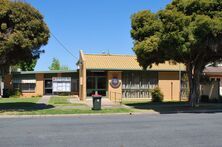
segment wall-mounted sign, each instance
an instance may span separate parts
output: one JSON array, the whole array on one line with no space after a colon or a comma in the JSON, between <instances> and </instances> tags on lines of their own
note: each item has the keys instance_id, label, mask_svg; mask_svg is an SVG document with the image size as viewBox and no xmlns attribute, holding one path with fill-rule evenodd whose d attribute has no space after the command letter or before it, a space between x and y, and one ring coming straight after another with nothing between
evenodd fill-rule
<instances>
[{"instance_id":1,"label":"wall-mounted sign","mask_svg":"<svg viewBox=\"0 0 222 147\"><path fill-rule=\"evenodd\" d=\"M52 80L52 84L53 92L71 92L71 77L53 77Z\"/></svg>"},{"instance_id":2,"label":"wall-mounted sign","mask_svg":"<svg viewBox=\"0 0 222 147\"><path fill-rule=\"evenodd\" d=\"M64 81L62 82L66 81L71 82L71 77L52 77L52 80L53 82L58 81Z\"/></svg>"},{"instance_id":3,"label":"wall-mounted sign","mask_svg":"<svg viewBox=\"0 0 222 147\"><path fill-rule=\"evenodd\" d=\"M119 88L119 87L121 84L120 80L116 77L113 77L110 83L110 85L114 88Z\"/></svg>"}]
</instances>

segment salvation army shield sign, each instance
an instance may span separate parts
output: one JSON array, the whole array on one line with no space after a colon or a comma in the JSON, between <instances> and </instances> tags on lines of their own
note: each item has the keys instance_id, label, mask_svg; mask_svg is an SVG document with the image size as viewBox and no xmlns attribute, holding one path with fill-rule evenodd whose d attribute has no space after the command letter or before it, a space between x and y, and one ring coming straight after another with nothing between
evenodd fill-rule
<instances>
[{"instance_id":1,"label":"salvation army shield sign","mask_svg":"<svg viewBox=\"0 0 222 147\"><path fill-rule=\"evenodd\" d=\"M116 77L112 78L112 79L110 83L110 85L114 88L119 88L120 84L121 84L120 80Z\"/></svg>"}]
</instances>

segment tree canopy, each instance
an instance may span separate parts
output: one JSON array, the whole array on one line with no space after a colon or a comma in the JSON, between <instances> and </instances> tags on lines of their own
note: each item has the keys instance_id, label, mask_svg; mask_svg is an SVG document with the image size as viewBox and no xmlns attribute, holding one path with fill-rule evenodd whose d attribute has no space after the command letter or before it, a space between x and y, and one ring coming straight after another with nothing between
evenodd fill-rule
<instances>
[{"instance_id":1,"label":"tree canopy","mask_svg":"<svg viewBox=\"0 0 222 147\"><path fill-rule=\"evenodd\" d=\"M37 59L34 59L30 61L23 61L15 65L11 66L11 71L19 71L17 70L26 71L34 71L35 65L36 67Z\"/></svg>"},{"instance_id":2,"label":"tree canopy","mask_svg":"<svg viewBox=\"0 0 222 147\"><path fill-rule=\"evenodd\" d=\"M23 71L34 71L35 65L36 67L37 59L33 59L33 60L25 62L22 62L18 64L19 68Z\"/></svg>"},{"instance_id":3,"label":"tree canopy","mask_svg":"<svg viewBox=\"0 0 222 147\"><path fill-rule=\"evenodd\" d=\"M53 58L51 65L49 68L49 70L69 70L69 67L67 66L61 65L59 60L55 58Z\"/></svg>"},{"instance_id":4,"label":"tree canopy","mask_svg":"<svg viewBox=\"0 0 222 147\"><path fill-rule=\"evenodd\" d=\"M37 59L42 51L39 49L44 45L46 45L50 36L49 30L45 22L44 23L43 17L38 10L26 3L20 2L15 2L7 0L0 0L0 67L6 67L20 63L28 63L26 64L32 63L33 59Z\"/></svg>"},{"instance_id":5,"label":"tree canopy","mask_svg":"<svg viewBox=\"0 0 222 147\"><path fill-rule=\"evenodd\" d=\"M156 13L153 13L148 10L140 11L132 16L132 26L131 35L134 40L134 47L133 49L137 56L138 61L143 68L145 69L153 63L157 64L169 60L185 64L189 78L190 92L190 98L193 106L195 105L199 97L199 88L200 76L207 63L221 59L222 55L222 0L173 0L166 8Z\"/></svg>"}]
</instances>

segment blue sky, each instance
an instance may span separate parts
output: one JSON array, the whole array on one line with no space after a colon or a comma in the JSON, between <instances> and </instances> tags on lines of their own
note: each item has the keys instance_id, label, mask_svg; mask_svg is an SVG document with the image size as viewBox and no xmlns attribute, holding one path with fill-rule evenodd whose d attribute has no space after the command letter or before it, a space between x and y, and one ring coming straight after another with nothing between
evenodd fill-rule
<instances>
[{"instance_id":1,"label":"blue sky","mask_svg":"<svg viewBox=\"0 0 222 147\"><path fill-rule=\"evenodd\" d=\"M137 12L141 10L148 9L154 12L164 8L172 0L63 0L65 1L57 0L25 0L41 12L44 16L46 22L51 32L71 51L74 56L79 57L79 50L82 49L86 53L97 53L108 52L108 51L112 54L134 54L132 50L133 45L133 41L130 36L131 22L130 18L132 14ZM58 58L62 65L66 65L71 69L76 69L76 65L77 59L64 50L52 36L47 45L41 48L46 51L41 56L37 63L35 70L47 70L51 63L53 57Z\"/></svg>"}]
</instances>

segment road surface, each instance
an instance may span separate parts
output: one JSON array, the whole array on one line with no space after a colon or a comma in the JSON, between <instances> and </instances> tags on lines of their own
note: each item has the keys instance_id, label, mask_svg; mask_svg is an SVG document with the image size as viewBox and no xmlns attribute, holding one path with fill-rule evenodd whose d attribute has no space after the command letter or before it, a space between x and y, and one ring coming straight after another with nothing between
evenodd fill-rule
<instances>
[{"instance_id":1,"label":"road surface","mask_svg":"<svg viewBox=\"0 0 222 147\"><path fill-rule=\"evenodd\" d=\"M0 118L0 147L22 147L27 146L46 147L51 147L62 146L66 147L70 146L75 147L146 147L153 146L160 147L158 146L169 147L209 147L213 146L216 147L222 146L222 113L215 113L209 114L203 113L205 114L178 114L144 115L130 115L96 116L61 117L30 118Z\"/></svg>"}]
</instances>

